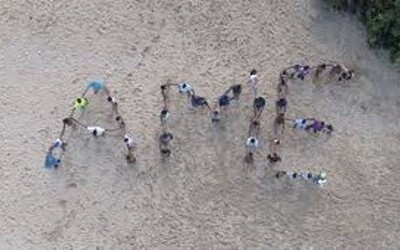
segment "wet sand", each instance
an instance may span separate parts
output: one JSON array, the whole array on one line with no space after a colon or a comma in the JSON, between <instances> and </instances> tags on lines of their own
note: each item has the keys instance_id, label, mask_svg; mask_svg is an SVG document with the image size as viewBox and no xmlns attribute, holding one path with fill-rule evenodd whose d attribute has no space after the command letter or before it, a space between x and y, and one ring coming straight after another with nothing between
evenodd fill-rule
<instances>
[{"instance_id":1,"label":"wet sand","mask_svg":"<svg viewBox=\"0 0 400 250\"><path fill-rule=\"evenodd\" d=\"M96 248L117 249L126 248L269 249L395 249L400 245L400 152L400 91L398 66L389 64L384 52L368 50L363 27L353 17L326 12L317 1L141 1L103 0L95 2L63 1L0 1L0 113L0 138L3 143L0 153L0 249ZM258 69L261 82L259 93L267 98L267 108L262 116L261 149L255 156L254 166L245 165L243 160L248 121L252 114L252 95L246 86L238 106L232 108L228 118L216 127L212 125L206 111L190 112L185 107L185 98L176 93L172 94L172 108L171 131L174 135L172 158L163 162L159 154L157 139L161 129L158 117L163 102L158 87L170 80L174 82L186 80L192 83L198 94L211 99L215 98L233 83L245 83L252 68ZM125 161L123 144L118 137L106 137L98 142L79 129L69 135L69 145L64 164L56 171L44 170L43 165L45 151L61 130L61 119L68 115L73 101L82 91L87 81L104 77L118 100L130 133L138 140L137 163L129 166ZM302 82L290 82L288 117L316 117L333 124L335 131L331 138L287 130L281 150L282 162L274 166L267 165L268 141L271 137L276 84L280 70L295 63L308 63L312 65L327 61L342 63L356 70L357 77L354 81L342 84ZM313 171L325 170L328 174L328 184L321 188L304 183L273 179L276 170ZM98 101L99 105L90 105L83 120L104 125L111 124L109 107Z\"/></svg>"}]
</instances>

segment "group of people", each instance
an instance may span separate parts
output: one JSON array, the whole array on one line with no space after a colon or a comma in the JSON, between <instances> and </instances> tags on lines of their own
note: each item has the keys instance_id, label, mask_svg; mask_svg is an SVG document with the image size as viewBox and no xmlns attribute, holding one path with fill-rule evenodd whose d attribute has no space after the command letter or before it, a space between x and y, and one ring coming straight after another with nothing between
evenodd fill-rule
<instances>
[{"instance_id":1,"label":"group of people","mask_svg":"<svg viewBox=\"0 0 400 250\"><path fill-rule=\"evenodd\" d=\"M170 113L169 109L170 105L169 92L171 86L175 86L178 84L174 84L168 83L161 86L161 92L163 99L163 107L160 114L160 119L162 127L162 132L160 136L159 137L159 144L160 152L163 157L169 157L171 154L171 149L170 144L173 139L173 135L168 130L168 121L170 117ZM180 86L182 87L182 91L188 91L192 90L190 85L186 85L184 86ZM181 91L181 89L178 90Z\"/></svg>"},{"instance_id":2,"label":"group of people","mask_svg":"<svg viewBox=\"0 0 400 250\"><path fill-rule=\"evenodd\" d=\"M324 133L330 135L333 131L334 130L332 125L328 124L323 121L318 120L314 118L297 118L293 120L293 129L298 129L307 131L311 131L315 133L319 132Z\"/></svg>"},{"instance_id":3,"label":"group of people","mask_svg":"<svg viewBox=\"0 0 400 250\"><path fill-rule=\"evenodd\" d=\"M90 134L95 137L105 136L104 133L122 130L124 134L123 141L127 149L126 159L128 163L134 163L136 159L133 152L136 147L136 143L134 139L127 134L126 126L124 120L118 111L118 106L115 98L111 94L110 90L105 86L103 82L98 81L94 81L89 83L83 94L75 100L71 114L62 120L63 126L60 134L57 139L53 141L46 154L45 167L50 168L57 168L61 163L63 155L66 150L67 143L64 141L64 137L67 127L74 128L78 126L86 130ZM83 124L75 118L73 117L76 110L82 112L89 104L86 94L91 88L96 95L100 90L104 91L107 97L106 101L111 104L115 116L115 120L118 124L118 127L110 129L97 126L88 126ZM54 152L58 149L62 149L60 153Z\"/></svg>"},{"instance_id":4,"label":"group of people","mask_svg":"<svg viewBox=\"0 0 400 250\"><path fill-rule=\"evenodd\" d=\"M303 65L297 64L287 68L281 74L290 79L298 79L303 80L311 74L316 78L320 78L323 74L327 74L330 78L334 78L338 81L349 80L354 77L354 71L347 69L344 65L336 64L323 63L312 67L308 65Z\"/></svg>"},{"instance_id":5,"label":"group of people","mask_svg":"<svg viewBox=\"0 0 400 250\"><path fill-rule=\"evenodd\" d=\"M126 160L130 163L134 163L136 159L133 152L137 145L134 139L127 134L125 122L118 110L118 105L116 99L112 96L110 91L104 83L99 81L94 81L89 83L83 94L75 100L73 108L69 117L63 119L63 128L58 138L52 143L47 152L45 162L45 166L49 168L57 168L61 163L62 157L67 148L67 144L64 140L64 135L68 126L74 128L78 126L88 131L92 136L97 137L103 136L108 132L122 130L124 134L123 141L127 150ZM290 119L285 118L288 104L287 97L289 92L288 85L288 80L298 79L303 80L313 73L317 78L326 73L340 81L345 80L349 80L354 76L354 72L341 65L335 64L322 64L312 67L308 65L301 65L297 64L287 68L280 73L277 88L277 98L275 102L274 137L272 141L271 151L267 156L267 160L271 163L276 163L281 161L278 151L285 128L285 121ZM218 123L223 117L225 112L233 101L238 101L242 92L242 84L237 84L231 85L224 93L217 98L216 102L212 105L203 97L196 94L192 86L186 82L176 84L168 83L161 86L161 92L163 99L163 107L160 114L160 119L162 127L162 132L159 138L159 144L160 152L163 157L167 157L171 155L171 143L173 136L168 127L168 121L170 117L170 106L169 91L172 86L177 87L177 91L182 94L187 96L187 107L192 110L199 108L205 107L209 110L212 123ZM102 89L107 97L106 100L111 104L118 127L110 129L97 126L88 126L83 124L75 118L73 116L76 110L84 110L89 104L86 94L92 88L95 95ZM261 116L266 105L266 98L257 95L259 81L256 69L251 70L248 83L252 90L254 95L253 104L253 115L250 122L248 134L245 145L246 149L246 162L252 162L254 153L259 149L259 134L261 123ZM322 121L312 118L297 118L292 121L292 128L301 130L331 134L333 130L333 126ZM315 183L322 184L326 182L326 173L322 172L317 174L279 171L276 175L277 179L286 176L292 179L296 179L311 180ZM59 149L59 153L54 152Z\"/></svg>"},{"instance_id":6,"label":"group of people","mask_svg":"<svg viewBox=\"0 0 400 250\"><path fill-rule=\"evenodd\" d=\"M309 173L294 172L278 171L275 176L277 178L288 177L289 179L304 180L311 181L316 184L321 185L325 184L327 180L327 174L324 172L315 173L307 172Z\"/></svg>"},{"instance_id":7,"label":"group of people","mask_svg":"<svg viewBox=\"0 0 400 250\"><path fill-rule=\"evenodd\" d=\"M218 97L216 102L213 106L203 97L196 94L194 88L188 82L182 82L177 84L173 83L168 83L161 86L161 94L163 98L163 107L160 114L160 119L162 127L162 132L159 138L159 144L160 152L163 157L167 157L171 155L171 148L170 144L173 139L173 136L168 127L168 120L170 116L170 96L169 92L171 87L177 87L177 91L181 94L187 96L187 106L189 110L194 110L205 107L209 110L212 123L218 123L222 118L224 114L230 105L234 101L238 101L242 92L242 86L238 84L231 85L222 95Z\"/></svg>"},{"instance_id":8,"label":"group of people","mask_svg":"<svg viewBox=\"0 0 400 250\"><path fill-rule=\"evenodd\" d=\"M273 140L272 153L267 156L269 162L274 163L281 161L281 157L277 154L276 149L280 143L285 127L285 115L288 103L286 98L288 94L288 80L297 79L303 80L313 72L314 72L314 77L318 78L322 74L326 72L332 77L337 77L337 81L349 80L354 76L354 72L352 70L348 70L345 66L336 64L320 64L314 67L310 67L309 65L301 65L297 64L287 68L280 73L278 86L277 87L277 101L275 102L276 112L276 117L274 123L274 131L275 137ZM307 131L311 131L315 133L320 132L325 133L330 135L334 130L332 125L314 118L299 118L292 120L293 124L292 129L301 129ZM303 173L279 171L276 175L277 179L286 176L292 179L296 179L311 180L315 183L321 185L326 182L326 173L322 172L317 174L307 173Z\"/></svg>"},{"instance_id":9,"label":"group of people","mask_svg":"<svg viewBox=\"0 0 400 250\"><path fill-rule=\"evenodd\" d=\"M248 163L252 163L254 160L254 153L258 150L259 146L259 133L261 125L261 116L264 110L266 103L266 98L259 96L257 96L259 80L257 73L258 72L254 69L250 71L248 83L253 92L253 115L250 121L248 133L248 137L245 144L246 149L246 153L245 160Z\"/></svg>"}]
</instances>

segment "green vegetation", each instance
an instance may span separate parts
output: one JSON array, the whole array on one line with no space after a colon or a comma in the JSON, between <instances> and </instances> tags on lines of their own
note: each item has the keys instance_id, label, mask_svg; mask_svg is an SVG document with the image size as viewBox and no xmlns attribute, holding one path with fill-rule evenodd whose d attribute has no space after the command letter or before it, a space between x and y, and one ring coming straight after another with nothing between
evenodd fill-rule
<instances>
[{"instance_id":1,"label":"green vegetation","mask_svg":"<svg viewBox=\"0 0 400 250\"><path fill-rule=\"evenodd\" d=\"M381 47L389 49L392 62L400 57L400 0L324 0L327 2L334 8L340 10L348 10L359 15L360 19L365 23L367 29L368 41L369 44L374 47Z\"/></svg>"}]
</instances>

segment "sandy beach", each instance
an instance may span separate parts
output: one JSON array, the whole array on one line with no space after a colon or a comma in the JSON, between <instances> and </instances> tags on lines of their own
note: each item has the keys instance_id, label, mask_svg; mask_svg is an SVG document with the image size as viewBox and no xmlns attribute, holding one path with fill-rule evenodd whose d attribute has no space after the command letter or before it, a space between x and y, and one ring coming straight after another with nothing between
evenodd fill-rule
<instances>
[{"instance_id":1,"label":"sandy beach","mask_svg":"<svg viewBox=\"0 0 400 250\"><path fill-rule=\"evenodd\" d=\"M400 73L398 66L390 63L386 52L369 49L366 43L364 27L355 17L328 11L319 0L302 1L246 0L187 1L103 0L94 1L62 0L13 1L0 0L0 138L2 142L0 153L0 249L150 249L398 249L400 244ZM119 110L125 119L129 133L137 139L136 164L126 164L124 146L119 137L109 136L96 140L82 130L68 131L68 145L62 165L56 171L43 168L46 150L61 130L63 118L69 115L74 99L80 95L89 80L104 79L119 103ZM317 117L334 125L335 131L330 138L286 129L280 152L283 161L273 166L266 162L271 137L279 72L286 67L297 63L318 64L324 62L342 63L356 71L356 79L343 83L299 81L289 83L288 118ZM188 111L185 97L172 91L170 130L174 135L171 158L163 162L159 153L158 139L161 129L159 114L163 104L159 86L168 82L189 81L199 94L213 101L234 82L244 84L243 94L238 104L231 108L227 117L217 126L213 126L206 110ZM256 153L253 167L243 162L249 120L252 115L252 94L246 83L252 68L257 69L260 80L259 94L268 100L263 114L260 138L261 149ZM91 124L113 125L112 115L102 92L98 97L90 93L91 102L81 120ZM291 171L327 171L328 183L322 187L310 184L273 178L278 170Z\"/></svg>"}]
</instances>

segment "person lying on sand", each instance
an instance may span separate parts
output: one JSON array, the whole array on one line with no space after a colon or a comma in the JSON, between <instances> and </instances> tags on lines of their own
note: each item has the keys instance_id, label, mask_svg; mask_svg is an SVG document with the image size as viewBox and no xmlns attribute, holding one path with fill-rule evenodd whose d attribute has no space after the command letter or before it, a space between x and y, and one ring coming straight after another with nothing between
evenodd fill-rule
<instances>
[{"instance_id":1,"label":"person lying on sand","mask_svg":"<svg viewBox=\"0 0 400 250\"><path fill-rule=\"evenodd\" d=\"M353 70L349 70L343 66L342 67L343 71L342 72L339 76L338 79L338 81L346 80L350 80L354 76L354 72Z\"/></svg>"},{"instance_id":2,"label":"person lying on sand","mask_svg":"<svg viewBox=\"0 0 400 250\"><path fill-rule=\"evenodd\" d=\"M168 132L164 132L161 136L160 134L159 141L160 143L166 145L170 143L173 139L173 135L172 134Z\"/></svg>"},{"instance_id":3,"label":"person lying on sand","mask_svg":"<svg viewBox=\"0 0 400 250\"><path fill-rule=\"evenodd\" d=\"M333 64L329 73L332 76L336 76L338 77L338 81L346 80L350 80L354 75L354 71L352 70L348 70L344 65L334 64Z\"/></svg>"},{"instance_id":4,"label":"person lying on sand","mask_svg":"<svg viewBox=\"0 0 400 250\"><path fill-rule=\"evenodd\" d=\"M224 108L230 105L231 98L226 94L224 94L218 98L218 105L220 108Z\"/></svg>"},{"instance_id":5,"label":"person lying on sand","mask_svg":"<svg viewBox=\"0 0 400 250\"><path fill-rule=\"evenodd\" d=\"M331 135L331 134L333 131L334 130L332 125L328 124L329 125L325 125L321 131L323 133L327 133L325 134Z\"/></svg>"},{"instance_id":6,"label":"person lying on sand","mask_svg":"<svg viewBox=\"0 0 400 250\"><path fill-rule=\"evenodd\" d=\"M286 112L287 104L287 100L285 98L281 98L277 100L275 104L276 108L276 113L277 115L282 114L283 114Z\"/></svg>"},{"instance_id":7,"label":"person lying on sand","mask_svg":"<svg viewBox=\"0 0 400 250\"><path fill-rule=\"evenodd\" d=\"M242 86L239 84L234 84L236 85L232 85L231 88L233 96L231 99L238 100L239 100L242 90Z\"/></svg>"},{"instance_id":8,"label":"person lying on sand","mask_svg":"<svg viewBox=\"0 0 400 250\"><path fill-rule=\"evenodd\" d=\"M281 157L276 153L275 152L271 154L268 154L267 159L270 163L278 163L276 162L281 161Z\"/></svg>"},{"instance_id":9,"label":"person lying on sand","mask_svg":"<svg viewBox=\"0 0 400 250\"><path fill-rule=\"evenodd\" d=\"M159 140L160 152L163 157L167 157L170 156L171 152L169 145L172 140L173 140L173 136L172 134L168 132L164 132L161 136L160 134Z\"/></svg>"},{"instance_id":10,"label":"person lying on sand","mask_svg":"<svg viewBox=\"0 0 400 250\"><path fill-rule=\"evenodd\" d=\"M283 113L282 113L278 115L277 115L274 122L274 129L275 135L279 137L283 135L284 130L285 126L285 118Z\"/></svg>"},{"instance_id":11,"label":"person lying on sand","mask_svg":"<svg viewBox=\"0 0 400 250\"><path fill-rule=\"evenodd\" d=\"M85 94L91 87L94 91L94 94L97 94L103 87L103 83L100 81L93 81L89 83L85 91Z\"/></svg>"},{"instance_id":12,"label":"person lying on sand","mask_svg":"<svg viewBox=\"0 0 400 250\"><path fill-rule=\"evenodd\" d=\"M258 140L254 137L249 137L246 141L246 148L247 152L245 157L245 161L248 163L252 163L254 160L253 156L256 151L258 148L259 144Z\"/></svg>"},{"instance_id":13,"label":"person lying on sand","mask_svg":"<svg viewBox=\"0 0 400 250\"><path fill-rule=\"evenodd\" d=\"M253 119L250 124L249 131L249 137L258 137L260 129L261 124L259 120L260 119Z\"/></svg>"},{"instance_id":14,"label":"person lying on sand","mask_svg":"<svg viewBox=\"0 0 400 250\"><path fill-rule=\"evenodd\" d=\"M66 117L68 118L65 118L62 120L63 124L70 126L73 126L74 125L73 121L70 117Z\"/></svg>"},{"instance_id":15,"label":"person lying on sand","mask_svg":"<svg viewBox=\"0 0 400 250\"><path fill-rule=\"evenodd\" d=\"M132 151L128 151L127 156L126 154L126 159L129 164L132 164L136 162L136 157L134 155Z\"/></svg>"},{"instance_id":16,"label":"person lying on sand","mask_svg":"<svg viewBox=\"0 0 400 250\"><path fill-rule=\"evenodd\" d=\"M107 99L107 101L113 104L113 105L117 105L116 99L114 97L110 96L108 96Z\"/></svg>"},{"instance_id":17,"label":"person lying on sand","mask_svg":"<svg viewBox=\"0 0 400 250\"><path fill-rule=\"evenodd\" d=\"M224 113L224 112L230 104L231 103L231 99L225 92L223 95L218 98L217 103L215 108L214 106L214 110L211 111L211 116L212 122L216 122L220 121L222 117L222 113Z\"/></svg>"},{"instance_id":18,"label":"person lying on sand","mask_svg":"<svg viewBox=\"0 0 400 250\"><path fill-rule=\"evenodd\" d=\"M234 84L236 85L232 85L224 92L225 93L218 98L221 99L222 97L226 98L226 100L228 103L229 104L231 100L239 100L242 90L242 86L239 84ZM230 92L232 92L232 97L229 96ZM223 97L226 96L228 97Z\"/></svg>"},{"instance_id":19,"label":"person lying on sand","mask_svg":"<svg viewBox=\"0 0 400 250\"><path fill-rule=\"evenodd\" d=\"M97 137L103 135L106 130L104 128L97 126L88 126L87 129L93 136Z\"/></svg>"},{"instance_id":20,"label":"person lying on sand","mask_svg":"<svg viewBox=\"0 0 400 250\"><path fill-rule=\"evenodd\" d=\"M53 155L51 151L50 151L46 153L45 162L45 164L44 164L46 168L50 168L55 167L53 168L58 168L58 167L61 163L61 159L54 156Z\"/></svg>"},{"instance_id":21,"label":"person lying on sand","mask_svg":"<svg viewBox=\"0 0 400 250\"><path fill-rule=\"evenodd\" d=\"M179 94L180 93L185 94L191 92L193 89L191 85L187 83L183 82L185 83L181 83L177 85L178 87Z\"/></svg>"},{"instance_id":22,"label":"person lying on sand","mask_svg":"<svg viewBox=\"0 0 400 250\"><path fill-rule=\"evenodd\" d=\"M253 104L254 115L253 119L259 119L265 107L266 103L266 102L265 98L261 97L258 97L254 99Z\"/></svg>"},{"instance_id":23,"label":"person lying on sand","mask_svg":"<svg viewBox=\"0 0 400 250\"><path fill-rule=\"evenodd\" d=\"M107 99L108 102L112 104L113 111L116 113L118 113L117 106L118 106L117 102L115 98L111 96L108 96Z\"/></svg>"},{"instance_id":24,"label":"person lying on sand","mask_svg":"<svg viewBox=\"0 0 400 250\"><path fill-rule=\"evenodd\" d=\"M76 99L74 104L74 108L77 109L84 109L88 104L88 100L84 97L80 97Z\"/></svg>"},{"instance_id":25,"label":"person lying on sand","mask_svg":"<svg viewBox=\"0 0 400 250\"><path fill-rule=\"evenodd\" d=\"M218 122L220 121L222 117L221 118L221 114L218 108L215 108L217 109L213 109L215 110L211 112L210 116L213 123Z\"/></svg>"},{"instance_id":26,"label":"person lying on sand","mask_svg":"<svg viewBox=\"0 0 400 250\"><path fill-rule=\"evenodd\" d=\"M56 148L61 148L64 152L65 150L66 143L59 138L57 138L57 139L53 141L51 146L49 150L50 151L51 151Z\"/></svg>"},{"instance_id":27,"label":"person lying on sand","mask_svg":"<svg viewBox=\"0 0 400 250\"><path fill-rule=\"evenodd\" d=\"M168 83L160 86L162 97L163 97L164 107L168 109L169 105L169 90L171 86L178 86L178 89L180 93L186 93L191 90L191 86L185 83L185 85L184 87L182 83L180 90L178 84Z\"/></svg>"},{"instance_id":28,"label":"person lying on sand","mask_svg":"<svg viewBox=\"0 0 400 250\"><path fill-rule=\"evenodd\" d=\"M216 106L211 112L211 116L212 122L217 122L221 120L222 116L222 114L225 110L230 105L232 100L238 100L240 96L241 92L241 85L237 84L238 85L232 85L228 90L224 92L224 94L219 97L218 98ZM228 94L232 91L233 96L231 98Z\"/></svg>"},{"instance_id":29,"label":"person lying on sand","mask_svg":"<svg viewBox=\"0 0 400 250\"><path fill-rule=\"evenodd\" d=\"M286 97L288 94L288 87L287 83L286 78L285 76L280 75L280 81L277 87L278 98L286 98Z\"/></svg>"},{"instance_id":30,"label":"person lying on sand","mask_svg":"<svg viewBox=\"0 0 400 250\"><path fill-rule=\"evenodd\" d=\"M321 74L322 73L326 70L327 66L327 64L323 63L318 65L317 66L315 72L315 77L318 78Z\"/></svg>"},{"instance_id":31,"label":"person lying on sand","mask_svg":"<svg viewBox=\"0 0 400 250\"><path fill-rule=\"evenodd\" d=\"M312 131L315 133L320 132L328 134L331 134L334 130L332 125L326 123L313 118L298 118L294 120L293 121L293 129L300 129L308 131Z\"/></svg>"},{"instance_id":32,"label":"person lying on sand","mask_svg":"<svg viewBox=\"0 0 400 250\"><path fill-rule=\"evenodd\" d=\"M249 137L246 141L246 148L249 153L255 153L259 146L259 142L258 142L257 138L253 137Z\"/></svg>"},{"instance_id":33,"label":"person lying on sand","mask_svg":"<svg viewBox=\"0 0 400 250\"><path fill-rule=\"evenodd\" d=\"M170 116L170 111L169 113L168 109L165 108L161 111L160 115L160 119L162 124L166 124L166 123Z\"/></svg>"},{"instance_id":34,"label":"person lying on sand","mask_svg":"<svg viewBox=\"0 0 400 250\"><path fill-rule=\"evenodd\" d=\"M325 126L325 122L317 120L318 119L309 119L313 121L312 122L310 126L309 124L306 128L306 130L310 130L312 129L314 133L316 133L322 131Z\"/></svg>"},{"instance_id":35,"label":"person lying on sand","mask_svg":"<svg viewBox=\"0 0 400 250\"><path fill-rule=\"evenodd\" d=\"M290 67L286 69L287 75L288 73L289 78L294 79L299 79L304 80L306 76L310 73L310 66L308 65L304 65L304 66L297 64L295 65Z\"/></svg>"},{"instance_id":36,"label":"person lying on sand","mask_svg":"<svg viewBox=\"0 0 400 250\"><path fill-rule=\"evenodd\" d=\"M115 119L118 123L120 128L123 129L125 129L126 128L124 120L123 120L122 116L119 115L115 117Z\"/></svg>"},{"instance_id":37,"label":"person lying on sand","mask_svg":"<svg viewBox=\"0 0 400 250\"><path fill-rule=\"evenodd\" d=\"M207 107L211 110L208 103L204 97L199 96L195 95L194 91L190 91L192 92L188 92L188 105L189 109L193 109L206 106Z\"/></svg>"},{"instance_id":38,"label":"person lying on sand","mask_svg":"<svg viewBox=\"0 0 400 250\"><path fill-rule=\"evenodd\" d=\"M298 118L294 120L293 121L293 129L301 129L305 130L306 128L309 124L307 124L307 119L302 118Z\"/></svg>"}]
</instances>

